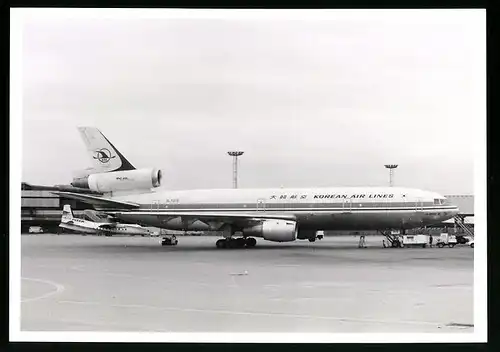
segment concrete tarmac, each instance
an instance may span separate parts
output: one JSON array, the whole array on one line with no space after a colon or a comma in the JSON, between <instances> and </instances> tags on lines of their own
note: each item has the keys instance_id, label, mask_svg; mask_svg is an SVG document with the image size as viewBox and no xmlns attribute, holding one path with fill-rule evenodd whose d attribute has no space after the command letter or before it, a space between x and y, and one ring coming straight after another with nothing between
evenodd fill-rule
<instances>
[{"instance_id":1,"label":"concrete tarmac","mask_svg":"<svg viewBox=\"0 0 500 352\"><path fill-rule=\"evenodd\" d=\"M106 237L44 234L22 236L22 286L21 327L22 331L138 331L183 332L473 332L473 249L466 246L451 248L382 248L382 237L367 237L367 248L357 248L357 237L327 237L314 243L303 241L288 243L273 243L258 239L257 247L248 249L215 249L216 237L179 237L179 246L161 247L158 238L126 237Z\"/></svg>"}]
</instances>

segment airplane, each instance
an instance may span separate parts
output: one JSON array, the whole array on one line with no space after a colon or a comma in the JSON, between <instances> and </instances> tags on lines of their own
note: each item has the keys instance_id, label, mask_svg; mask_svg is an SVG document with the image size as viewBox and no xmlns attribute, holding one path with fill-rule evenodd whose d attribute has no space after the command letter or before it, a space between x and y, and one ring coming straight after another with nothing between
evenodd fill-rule
<instances>
[{"instance_id":1,"label":"airplane","mask_svg":"<svg viewBox=\"0 0 500 352\"><path fill-rule=\"evenodd\" d=\"M99 235L104 234L105 236L122 235L136 236L139 235L143 236L152 234L150 230L139 225L133 224L123 224L114 222L96 221L90 221L74 217L70 204L64 205L61 220L59 227L72 231L83 233L97 234Z\"/></svg>"},{"instance_id":2,"label":"airplane","mask_svg":"<svg viewBox=\"0 0 500 352\"><path fill-rule=\"evenodd\" d=\"M452 204L443 196L437 193L418 189L395 187L359 187L239 189L209 189L174 191L154 189L159 186L160 170L128 170L90 175L86 184L79 185L95 191L103 192L102 196L62 191L52 192L64 198L74 199L90 204L97 210L118 220L173 230L194 231L217 231L222 233L223 238L216 241L216 248L232 248L255 247L256 237L275 242L286 242L298 240L316 241L318 231L339 230L377 230L381 232L400 228L404 234L406 229L421 227L441 222L454 217L459 211L458 207ZM117 158L123 157L116 151Z\"/></svg>"}]
</instances>

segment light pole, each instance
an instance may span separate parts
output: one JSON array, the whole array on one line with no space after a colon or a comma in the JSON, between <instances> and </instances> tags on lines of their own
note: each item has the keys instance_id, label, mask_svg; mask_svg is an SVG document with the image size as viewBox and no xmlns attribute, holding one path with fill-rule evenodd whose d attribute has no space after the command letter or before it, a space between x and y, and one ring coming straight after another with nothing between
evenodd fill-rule
<instances>
[{"instance_id":1,"label":"light pole","mask_svg":"<svg viewBox=\"0 0 500 352\"><path fill-rule=\"evenodd\" d=\"M242 155L243 155L244 152L242 151L229 151L228 154L229 155L233 157L233 188L237 189L237 175L238 157Z\"/></svg>"},{"instance_id":2,"label":"light pole","mask_svg":"<svg viewBox=\"0 0 500 352\"><path fill-rule=\"evenodd\" d=\"M388 170L389 168L389 184L391 188L393 185L393 177L394 169L395 169L399 166L396 164L386 164L385 166Z\"/></svg>"}]
</instances>

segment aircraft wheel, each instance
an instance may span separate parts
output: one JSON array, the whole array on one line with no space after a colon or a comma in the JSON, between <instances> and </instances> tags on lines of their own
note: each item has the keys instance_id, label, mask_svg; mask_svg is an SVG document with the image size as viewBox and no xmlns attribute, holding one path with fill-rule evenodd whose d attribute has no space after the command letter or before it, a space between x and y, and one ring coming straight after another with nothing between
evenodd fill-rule
<instances>
[{"instance_id":1,"label":"aircraft wheel","mask_svg":"<svg viewBox=\"0 0 500 352\"><path fill-rule=\"evenodd\" d=\"M239 238L235 240L236 248L244 248L246 244L246 240L243 238Z\"/></svg>"},{"instance_id":2,"label":"aircraft wheel","mask_svg":"<svg viewBox=\"0 0 500 352\"><path fill-rule=\"evenodd\" d=\"M440 248L443 248L444 244L443 243L439 243L436 245Z\"/></svg>"},{"instance_id":3,"label":"aircraft wheel","mask_svg":"<svg viewBox=\"0 0 500 352\"><path fill-rule=\"evenodd\" d=\"M232 238L225 240L227 241L226 244L226 248L232 248L230 249L238 248L238 244L237 240L236 240Z\"/></svg>"},{"instance_id":4,"label":"aircraft wheel","mask_svg":"<svg viewBox=\"0 0 500 352\"><path fill-rule=\"evenodd\" d=\"M456 244L448 244L449 248L453 248L455 245Z\"/></svg>"},{"instance_id":5,"label":"aircraft wheel","mask_svg":"<svg viewBox=\"0 0 500 352\"><path fill-rule=\"evenodd\" d=\"M256 244L256 239L254 238L247 238L246 241L246 246L249 247L254 247Z\"/></svg>"},{"instance_id":6,"label":"aircraft wheel","mask_svg":"<svg viewBox=\"0 0 500 352\"><path fill-rule=\"evenodd\" d=\"M226 240L222 239L220 239L216 241L216 247L219 248L225 248L226 246Z\"/></svg>"},{"instance_id":7,"label":"aircraft wheel","mask_svg":"<svg viewBox=\"0 0 500 352\"><path fill-rule=\"evenodd\" d=\"M308 238L309 242L315 242L316 240L316 238L309 238L309 240Z\"/></svg>"},{"instance_id":8,"label":"aircraft wheel","mask_svg":"<svg viewBox=\"0 0 500 352\"><path fill-rule=\"evenodd\" d=\"M229 238L225 240L224 248L234 248L235 244L233 239L231 238Z\"/></svg>"}]
</instances>

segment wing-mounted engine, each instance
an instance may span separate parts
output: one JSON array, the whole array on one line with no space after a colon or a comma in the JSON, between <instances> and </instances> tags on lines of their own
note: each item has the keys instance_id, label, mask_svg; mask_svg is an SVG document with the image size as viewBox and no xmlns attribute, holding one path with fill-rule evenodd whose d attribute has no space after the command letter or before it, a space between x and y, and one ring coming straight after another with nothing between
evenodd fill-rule
<instances>
[{"instance_id":1,"label":"wing-mounted engine","mask_svg":"<svg viewBox=\"0 0 500 352\"><path fill-rule=\"evenodd\" d=\"M260 224L247 228L243 229L243 234L246 236L262 237L266 240L277 242L285 242L296 241L298 229L296 221L282 220L263 220Z\"/></svg>"},{"instance_id":2,"label":"wing-mounted engine","mask_svg":"<svg viewBox=\"0 0 500 352\"><path fill-rule=\"evenodd\" d=\"M90 189L94 191L104 193L111 192L137 190L143 190L158 187L161 185L162 171L158 169L138 169L136 170L120 171L92 174L85 177L75 178L71 184L72 186Z\"/></svg>"}]
</instances>

